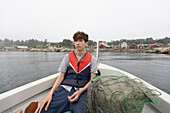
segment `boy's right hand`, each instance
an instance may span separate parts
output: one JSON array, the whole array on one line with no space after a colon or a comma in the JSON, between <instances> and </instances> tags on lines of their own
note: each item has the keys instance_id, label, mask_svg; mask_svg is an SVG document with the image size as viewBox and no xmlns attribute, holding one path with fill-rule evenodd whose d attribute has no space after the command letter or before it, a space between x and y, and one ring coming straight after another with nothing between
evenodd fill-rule
<instances>
[{"instance_id":1,"label":"boy's right hand","mask_svg":"<svg viewBox=\"0 0 170 113\"><path fill-rule=\"evenodd\" d=\"M35 113L37 113L37 112L40 113L45 104L47 103L46 108L45 106L45 110L46 112L52 99L52 93L49 92L48 96L43 100L42 100L40 104L36 110ZM38 112L38 111L39 111L40 112Z\"/></svg>"}]
</instances>

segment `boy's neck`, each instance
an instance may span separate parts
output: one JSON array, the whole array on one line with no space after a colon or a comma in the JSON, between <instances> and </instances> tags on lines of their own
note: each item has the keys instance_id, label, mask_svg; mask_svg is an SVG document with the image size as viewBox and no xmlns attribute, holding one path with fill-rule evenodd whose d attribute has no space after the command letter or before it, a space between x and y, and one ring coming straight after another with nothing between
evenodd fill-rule
<instances>
[{"instance_id":1,"label":"boy's neck","mask_svg":"<svg viewBox=\"0 0 170 113\"><path fill-rule=\"evenodd\" d=\"M86 50L85 49L81 51L77 51L77 49L75 52L76 56L81 57L85 54Z\"/></svg>"}]
</instances>

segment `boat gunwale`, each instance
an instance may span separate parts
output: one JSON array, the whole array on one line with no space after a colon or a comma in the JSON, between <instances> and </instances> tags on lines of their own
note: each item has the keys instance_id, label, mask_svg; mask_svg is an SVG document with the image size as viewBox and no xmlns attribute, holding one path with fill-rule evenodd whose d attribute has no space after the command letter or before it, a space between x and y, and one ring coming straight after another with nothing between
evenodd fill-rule
<instances>
[{"instance_id":1,"label":"boat gunwale","mask_svg":"<svg viewBox=\"0 0 170 113\"><path fill-rule=\"evenodd\" d=\"M59 74L59 73L55 74L54 74L50 76L40 79L30 83L24 85L11 90L3 93L1 94L0 95L0 103L1 107L0 108L0 112L2 112L13 107L14 106L32 97L50 88L54 83L56 79Z\"/></svg>"}]
</instances>

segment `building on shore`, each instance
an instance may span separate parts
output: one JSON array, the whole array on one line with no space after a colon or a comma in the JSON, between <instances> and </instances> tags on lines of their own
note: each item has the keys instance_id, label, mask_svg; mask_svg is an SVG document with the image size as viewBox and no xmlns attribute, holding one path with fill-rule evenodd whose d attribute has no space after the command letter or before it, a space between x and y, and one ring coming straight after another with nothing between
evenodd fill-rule
<instances>
[{"instance_id":1,"label":"building on shore","mask_svg":"<svg viewBox=\"0 0 170 113\"><path fill-rule=\"evenodd\" d=\"M129 49L138 49L138 46L137 45L133 43L134 44L129 45L128 48Z\"/></svg>"},{"instance_id":2,"label":"building on shore","mask_svg":"<svg viewBox=\"0 0 170 113\"><path fill-rule=\"evenodd\" d=\"M1 50L5 51L16 51L16 48L14 47L3 47L5 48Z\"/></svg>"},{"instance_id":3,"label":"building on shore","mask_svg":"<svg viewBox=\"0 0 170 113\"><path fill-rule=\"evenodd\" d=\"M155 43L153 44L149 44L149 47L150 49L162 47L164 45L160 43Z\"/></svg>"},{"instance_id":4,"label":"building on shore","mask_svg":"<svg viewBox=\"0 0 170 113\"><path fill-rule=\"evenodd\" d=\"M112 48L112 47L104 43L101 43L99 46L99 48L109 48L107 49L111 48Z\"/></svg>"},{"instance_id":5,"label":"building on shore","mask_svg":"<svg viewBox=\"0 0 170 113\"><path fill-rule=\"evenodd\" d=\"M99 41L99 45L101 45L103 42L103 44L107 44L107 42L105 41Z\"/></svg>"},{"instance_id":6,"label":"building on shore","mask_svg":"<svg viewBox=\"0 0 170 113\"><path fill-rule=\"evenodd\" d=\"M114 48L115 49L117 50L120 49L120 45L115 45Z\"/></svg>"},{"instance_id":7,"label":"building on shore","mask_svg":"<svg viewBox=\"0 0 170 113\"><path fill-rule=\"evenodd\" d=\"M121 43L120 44L120 48L123 49L128 49L128 43L124 42L123 42Z\"/></svg>"},{"instance_id":8,"label":"building on shore","mask_svg":"<svg viewBox=\"0 0 170 113\"><path fill-rule=\"evenodd\" d=\"M16 46L16 49L19 51L26 51L30 49L26 46Z\"/></svg>"},{"instance_id":9,"label":"building on shore","mask_svg":"<svg viewBox=\"0 0 170 113\"><path fill-rule=\"evenodd\" d=\"M139 50L140 49L144 49L149 47L149 45L147 44L137 44Z\"/></svg>"}]
</instances>

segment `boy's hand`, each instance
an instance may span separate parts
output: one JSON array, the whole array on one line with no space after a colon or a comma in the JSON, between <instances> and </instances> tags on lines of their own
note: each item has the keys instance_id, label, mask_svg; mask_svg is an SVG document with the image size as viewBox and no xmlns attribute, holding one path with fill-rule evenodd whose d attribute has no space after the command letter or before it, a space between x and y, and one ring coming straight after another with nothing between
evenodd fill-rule
<instances>
[{"instance_id":1,"label":"boy's hand","mask_svg":"<svg viewBox=\"0 0 170 113\"><path fill-rule=\"evenodd\" d=\"M73 95L69 96L68 95L68 99L70 102L74 102L78 101L79 98L82 92L83 91L80 90L76 91Z\"/></svg>"},{"instance_id":2,"label":"boy's hand","mask_svg":"<svg viewBox=\"0 0 170 113\"><path fill-rule=\"evenodd\" d=\"M52 94L50 92L47 97L42 101L38 107L35 112L36 113L40 113L45 104L46 102L47 104L45 108L45 111L47 111L49 105L52 99ZM38 112L38 111L39 111L40 112Z\"/></svg>"}]
</instances>

